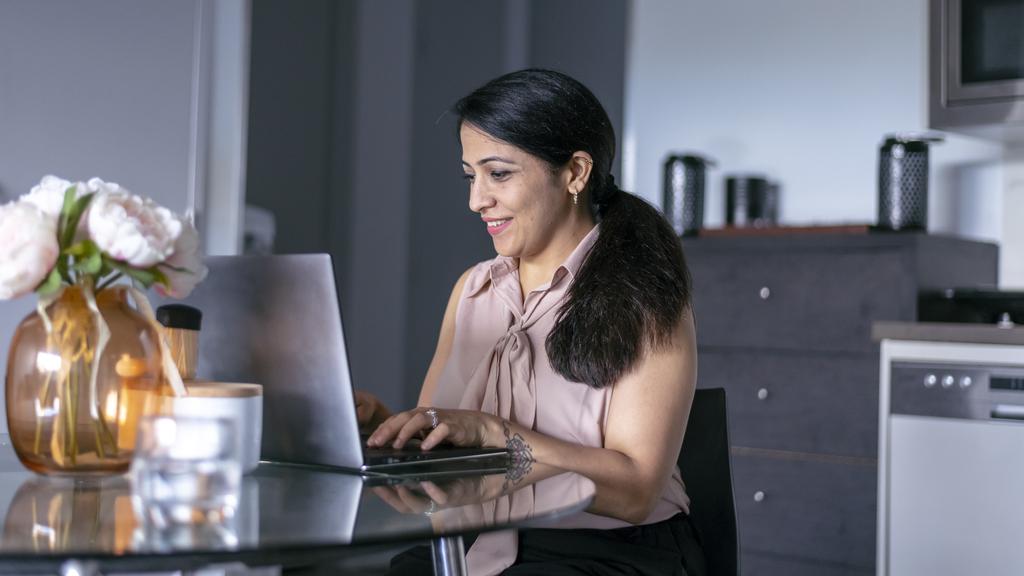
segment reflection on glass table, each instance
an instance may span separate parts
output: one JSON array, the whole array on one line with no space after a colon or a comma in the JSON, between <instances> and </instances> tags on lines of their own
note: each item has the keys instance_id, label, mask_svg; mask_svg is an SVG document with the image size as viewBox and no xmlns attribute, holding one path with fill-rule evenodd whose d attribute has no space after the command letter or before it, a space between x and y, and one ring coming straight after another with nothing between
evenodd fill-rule
<instances>
[{"instance_id":1,"label":"reflection on glass table","mask_svg":"<svg viewBox=\"0 0 1024 576\"><path fill-rule=\"evenodd\" d=\"M549 525L584 510L593 498L594 484L580 475L538 466L527 476L513 480L503 474L432 477L428 480L368 478L321 468L263 463L256 471L242 479L235 515L215 521L165 524L153 523L149 514L132 511L132 485L125 476L83 480L42 477L23 470L16 462L0 462L0 513L4 519L0 540L0 563L4 567L46 564L56 567L70 559L94 561L102 568L180 569L237 560L250 565L286 564L315 552L321 558L340 557L358 548L433 540L453 547L449 551L462 553L459 535L513 527Z\"/></svg>"}]
</instances>

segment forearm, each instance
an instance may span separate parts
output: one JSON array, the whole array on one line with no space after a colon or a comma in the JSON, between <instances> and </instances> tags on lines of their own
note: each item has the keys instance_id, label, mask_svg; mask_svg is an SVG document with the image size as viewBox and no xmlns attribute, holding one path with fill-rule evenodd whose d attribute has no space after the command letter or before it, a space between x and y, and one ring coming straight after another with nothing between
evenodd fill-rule
<instances>
[{"instance_id":1,"label":"forearm","mask_svg":"<svg viewBox=\"0 0 1024 576\"><path fill-rule=\"evenodd\" d=\"M576 472L592 480L596 487L595 498L588 511L638 524L646 519L668 476L660 470L643 469L629 456L619 451L605 448L584 446L555 438L507 421L495 418L485 443L490 446L503 446L509 449L511 465L506 478L513 484L526 477L536 465L548 465L561 469Z\"/></svg>"}]
</instances>

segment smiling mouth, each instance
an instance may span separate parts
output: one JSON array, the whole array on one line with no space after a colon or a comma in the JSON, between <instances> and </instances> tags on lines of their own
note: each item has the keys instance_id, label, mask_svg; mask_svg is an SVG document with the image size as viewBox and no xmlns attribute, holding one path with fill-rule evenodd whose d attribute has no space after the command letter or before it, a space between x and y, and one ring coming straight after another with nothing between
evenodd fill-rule
<instances>
[{"instance_id":1,"label":"smiling mouth","mask_svg":"<svg viewBox=\"0 0 1024 576\"><path fill-rule=\"evenodd\" d=\"M510 225L512 218L489 221L485 221L487 232L492 236L496 236L504 232Z\"/></svg>"}]
</instances>

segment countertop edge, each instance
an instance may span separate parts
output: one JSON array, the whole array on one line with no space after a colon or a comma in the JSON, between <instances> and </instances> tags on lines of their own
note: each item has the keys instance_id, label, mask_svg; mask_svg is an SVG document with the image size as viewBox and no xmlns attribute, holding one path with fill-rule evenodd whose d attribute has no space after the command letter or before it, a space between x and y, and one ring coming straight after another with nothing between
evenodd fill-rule
<instances>
[{"instance_id":1,"label":"countertop edge","mask_svg":"<svg viewBox=\"0 0 1024 576\"><path fill-rule=\"evenodd\" d=\"M890 321L878 321L873 323L871 335L873 341L878 342L882 340L901 340L1009 345L1024 345L1024 325L1004 328L993 325L986 325L959 323L900 322Z\"/></svg>"}]
</instances>

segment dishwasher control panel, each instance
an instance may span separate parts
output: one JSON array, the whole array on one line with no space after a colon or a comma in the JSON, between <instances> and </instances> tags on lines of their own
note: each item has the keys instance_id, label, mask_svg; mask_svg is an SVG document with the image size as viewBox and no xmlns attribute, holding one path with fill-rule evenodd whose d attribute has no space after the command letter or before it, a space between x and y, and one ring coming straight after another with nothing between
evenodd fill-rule
<instances>
[{"instance_id":1,"label":"dishwasher control panel","mask_svg":"<svg viewBox=\"0 0 1024 576\"><path fill-rule=\"evenodd\" d=\"M1003 420L1024 422L1024 366L979 366L964 364L897 362L892 365L890 371L890 413L899 414L985 420Z\"/></svg>"}]
</instances>

